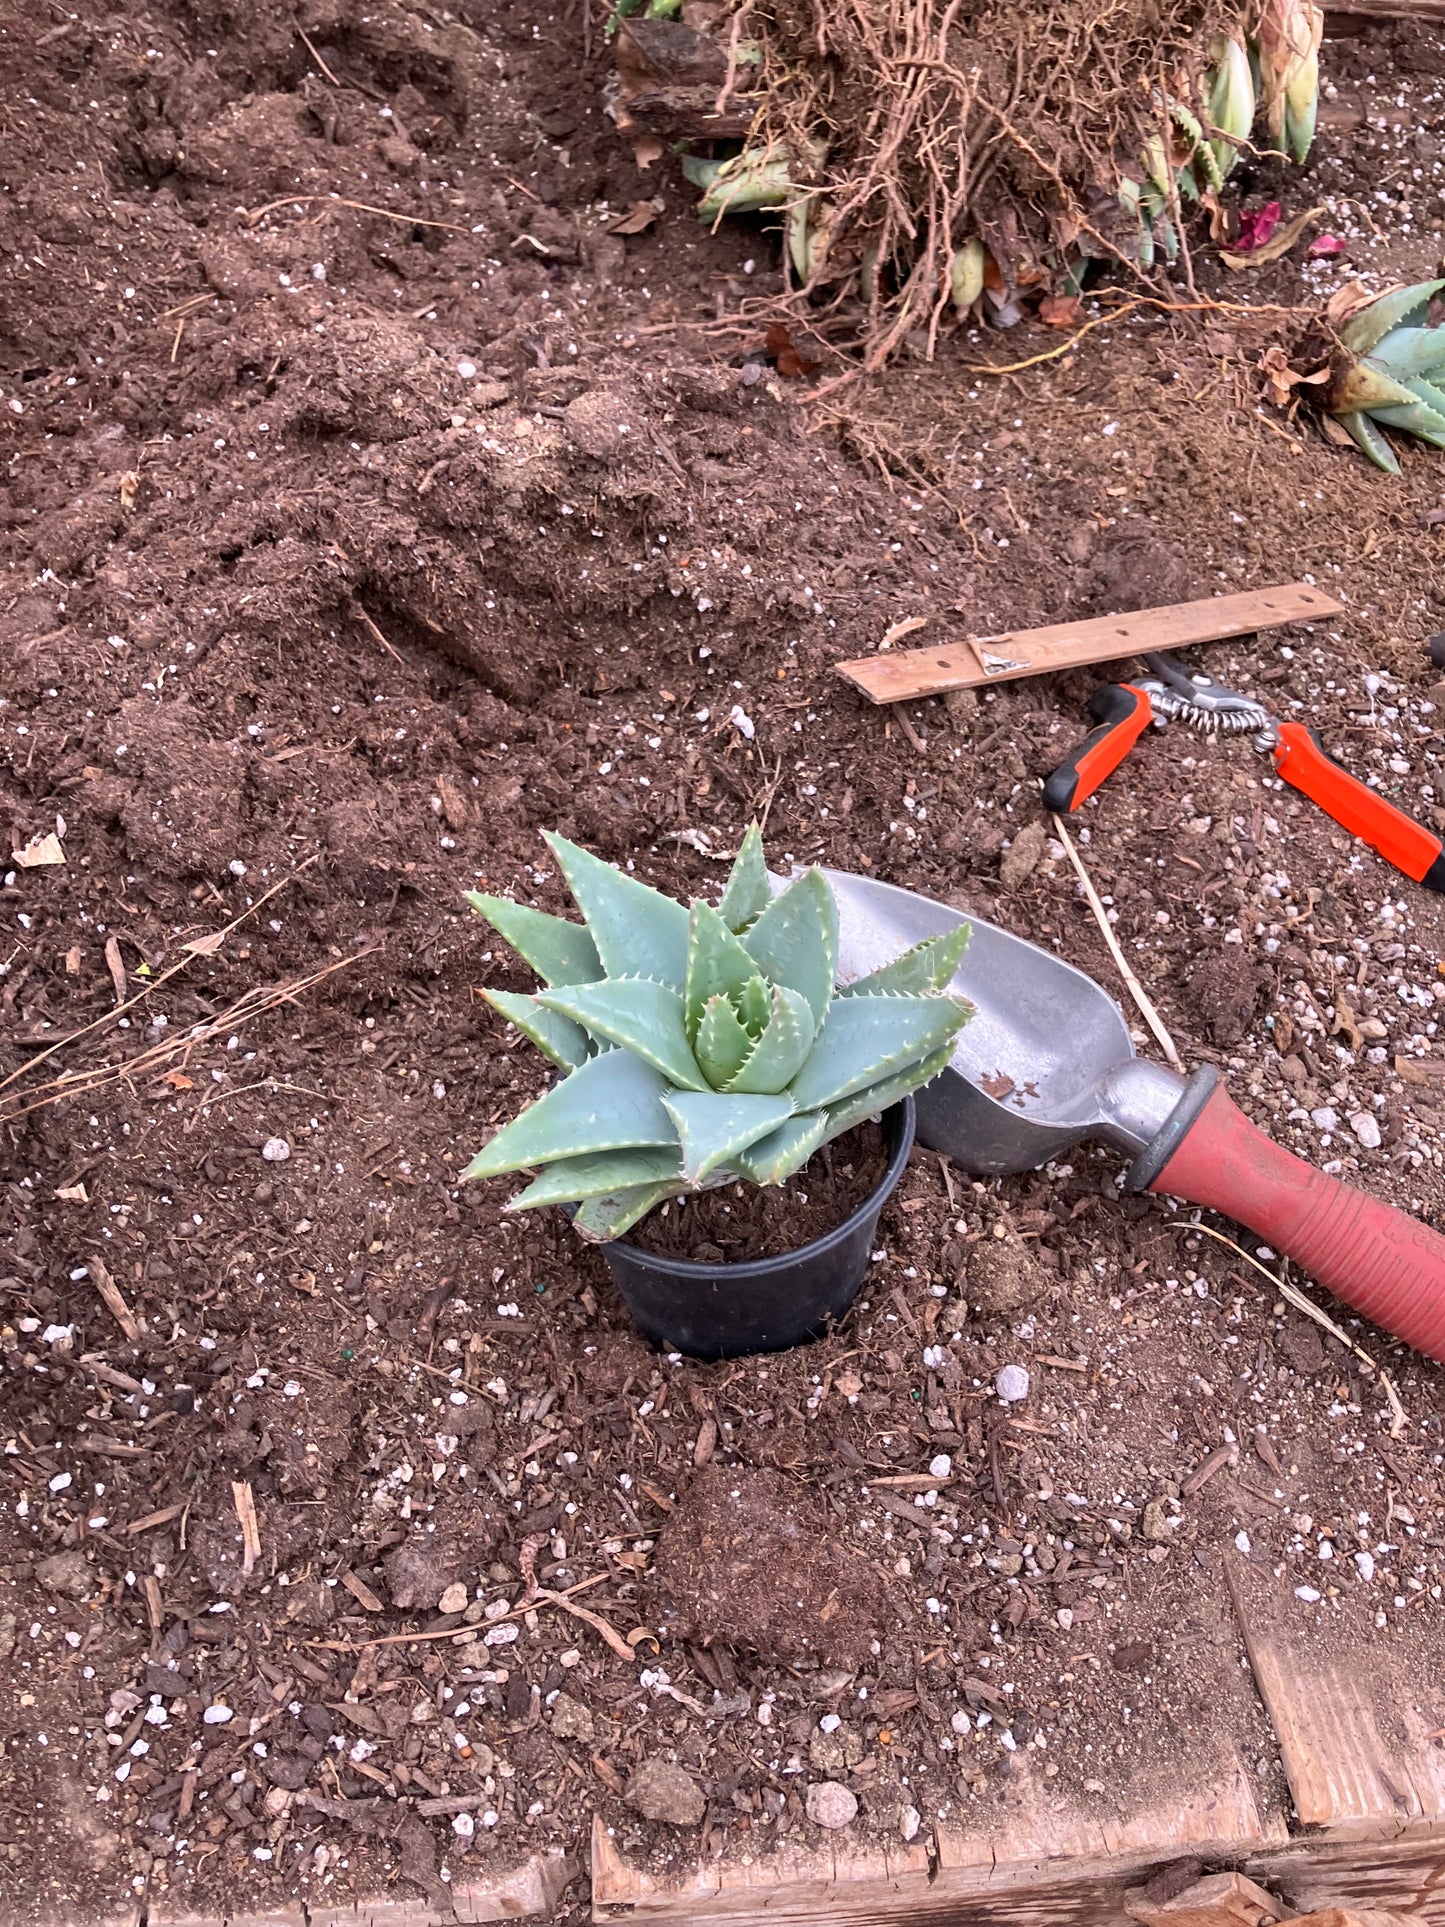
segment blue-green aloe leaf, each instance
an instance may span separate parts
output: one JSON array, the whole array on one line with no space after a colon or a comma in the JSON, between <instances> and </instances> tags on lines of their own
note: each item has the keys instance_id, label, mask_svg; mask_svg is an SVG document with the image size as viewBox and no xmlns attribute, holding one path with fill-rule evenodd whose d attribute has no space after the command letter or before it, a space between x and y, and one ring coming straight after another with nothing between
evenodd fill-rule
<instances>
[{"instance_id":1,"label":"blue-green aloe leaf","mask_svg":"<svg viewBox=\"0 0 1445 1927\"><path fill-rule=\"evenodd\" d=\"M1437 447L1445 446L1445 417L1424 402L1418 400L1408 405L1371 410L1373 418L1383 426L1395 428Z\"/></svg>"},{"instance_id":2,"label":"blue-green aloe leaf","mask_svg":"<svg viewBox=\"0 0 1445 1927\"><path fill-rule=\"evenodd\" d=\"M1409 378L1405 384L1415 396L1438 414L1445 415L1445 389L1422 376Z\"/></svg>"},{"instance_id":3,"label":"blue-green aloe leaf","mask_svg":"<svg viewBox=\"0 0 1445 1927\"><path fill-rule=\"evenodd\" d=\"M685 907L555 833L546 833L546 839L584 916L607 977L647 976L681 991L685 979L688 939L688 914Z\"/></svg>"},{"instance_id":4,"label":"blue-green aloe leaf","mask_svg":"<svg viewBox=\"0 0 1445 1927\"><path fill-rule=\"evenodd\" d=\"M1393 330L1379 342L1369 358L1402 382L1415 377L1426 377L1445 368L1445 327L1403 327Z\"/></svg>"},{"instance_id":5,"label":"blue-green aloe leaf","mask_svg":"<svg viewBox=\"0 0 1445 1927\"><path fill-rule=\"evenodd\" d=\"M660 1073L623 1049L597 1055L567 1076L495 1135L461 1175L466 1179L487 1177L589 1153L676 1143L676 1130L661 1100L669 1085Z\"/></svg>"},{"instance_id":6,"label":"blue-green aloe leaf","mask_svg":"<svg viewBox=\"0 0 1445 1927\"><path fill-rule=\"evenodd\" d=\"M708 1002L696 1037L694 1051L698 1066L712 1088L721 1090L742 1067L753 1047L754 1040L738 1018L730 1002L720 994Z\"/></svg>"},{"instance_id":7,"label":"blue-green aloe leaf","mask_svg":"<svg viewBox=\"0 0 1445 1927\"><path fill-rule=\"evenodd\" d=\"M772 1010L772 987L763 976L754 974L744 984L734 1000L734 1007L745 1028L754 1039L759 1036L769 1020Z\"/></svg>"},{"instance_id":8,"label":"blue-green aloe leaf","mask_svg":"<svg viewBox=\"0 0 1445 1927\"><path fill-rule=\"evenodd\" d=\"M835 1138L866 1118L880 1113L929 1082L948 1067L953 1053L952 1041L935 1052L903 1070L855 1093L829 1108L827 1138Z\"/></svg>"},{"instance_id":9,"label":"blue-green aloe leaf","mask_svg":"<svg viewBox=\"0 0 1445 1927\"><path fill-rule=\"evenodd\" d=\"M821 1023L833 995L838 949L838 913L831 889L821 871L814 869L805 872L769 903L745 935L743 944L771 982L797 990L807 1001L816 1023Z\"/></svg>"},{"instance_id":10,"label":"blue-green aloe leaf","mask_svg":"<svg viewBox=\"0 0 1445 1927\"><path fill-rule=\"evenodd\" d=\"M759 1093L773 1095L786 1089L808 1057L816 1033L811 1011L802 995L783 986L775 986L769 1020L743 1064L725 1086L729 1093Z\"/></svg>"},{"instance_id":11,"label":"blue-green aloe leaf","mask_svg":"<svg viewBox=\"0 0 1445 1927\"><path fill-rule=\"evenodd\" d=\"M781 1127L734 1157L733 1164L739 1176L757 1184L780 1184L802 1167L824 1141L835 1134L829 1112L823 1111L792 1118Z\"/></svg>"},{"instance_id":12,"label":"blue-green aloe leaf","mask_svg":"<svg viewBox=\"0 0 1445 1927\"><path fill-rule=\"evenodd\" d=\"M567 1018L541 1006L533 995L486 989L483 994L487 1001L520 1030L557 1066L565 1071L576 1069L589 1058L591 1051L586 1032Z\"/></svg>"},{"instance_id":13,"label":"blue-green aloe leaf","mask_svg":"<svg viewBox=\"0 0 1445 1927\"><path fill-rule=\"evenodd\" d=\"M696 1062L683 1024L683 1000L679 992L646 978L612 977L597 984L559 988L539 993L540 1003L583 1026L595 1038L620 1046L664 1074L674 1084L693 1091L710 1088Z\"/></svg>"},{"instance_id":14,"label":"blue-green aloe leaf","mask_svg":"<svg viewBox=\"0 0 1445 1927\"><path fill-rule=\"evenodd\" d=\"M971 1012L964 1001L937 994L925 996L860 996L835 1000L811 1055L789 1091L799 1112L835 1104L855 1092L905 1069L911 1063L931 1054L955 1036Z\"/></svg>"},{"instance_id":15,"label":"blue-green aloe leaf","mask_svg":"<svg viewBox=\"0 0 1445 1927\"><path fill-rule=\"evenodd\" d=\"M841 997L885 993L916 994L945 989L956 973L971 936L971 927L965 922L950 931L924 940L884 967L839 989Z\"/></svg>"},{"instance_id":16,"label":"blue-green aloe leaf","mask_svg":"<svg viewBox=\"0 0 1445 1927\"><path fill-rule=\"evenodd\" d=\"M720 913L699 900L691 908L684 1001L687 1035L695 1039L706 1005L717 995L732 996L756 973L757 966Z\"/></svg>"},{"instance_id":17,"label":"blue-green aloe leaf","mask_svg":"<svg viewBox=\"0 0 1445 1927\"><path fill-rule=\"evenodd\" d=\"M734 933L742 931L758 917L772 900L759 826L752 822L744 834L718 907L718 914Z\"/></svg>"},{"instance_id":18,"label":"blue-green aloe leaf","mask_svg":"<svg viewBox=\"0 0 1445 1927\"><path fill-rule=\"evenodd\" d=\"M1426 312L1431 298L1445 288L1445 279L1436 279L1393 291L1366 306L1347 321L1340 330L1340 340L1350 352L1357 355L1367 354L1379 345L1392 329L1411 322Z\"/></svg>"},{"instance_id":19,"label":"blue-green aloe leaf","mask_svg":"<svg viewBox=\"0 0 1445 1927\"><path fill-rule=\"evenodd\" d=\"M794 1107L788 1096L700 1094L676 1091L662 1100L682 1142L684 1179L696 1185L748 1147L778 1127L792 1114Z\"/></svg>"},{"instance_id":20,"label":"blue-green aloe leaf","mask_svg":"<svg viewBox=\"0 0 1445 1927\"><path fill-rule=\"evenodd\" d=\"M512 901L477 892L467 892L466 901L523 958L547 985L595 982L606 974L587 927Z\"/></svg>"},{"instance_id":21,"label":"blue-green aloe leaf","mask_svg":"<svg viewBox=\"0 0 1445 1927\"><path fill-rule=\"evenodd\" d=\"M681 1187L681 1174L679 1149L675 1146L625 1149L563 1159L550 1165L504 1208L510 1211L558 1203L576 1202L646 1185L666 1182Z\"/></svg>"},{"instance_id":22,"label":"blue-green aloe leaf","mask_svg":"<svg viewBox=\"0 0 1445 1927\"><path fill-rule=\"evenodd\" d=\"M1387 439L1366 413L1356 410L1336 417L1364 453L1377 467L1394 476L1401 476L1400 465Z\"/></svg>"},{"instance_id":23,"label":"blue-green aloe leaf","mask_svg":"<svg viewBox=\"0 0 1445 1927\"><path fill-rule=\"evenodd\" d=\"M659 1181L592 1198L582 1203L573 1220L573 1228L588 1242L609 1242L621 1236L657 1205L671 1198L683 1195L688 1187L674 1181Z\"/></svg>"}]
</instances>

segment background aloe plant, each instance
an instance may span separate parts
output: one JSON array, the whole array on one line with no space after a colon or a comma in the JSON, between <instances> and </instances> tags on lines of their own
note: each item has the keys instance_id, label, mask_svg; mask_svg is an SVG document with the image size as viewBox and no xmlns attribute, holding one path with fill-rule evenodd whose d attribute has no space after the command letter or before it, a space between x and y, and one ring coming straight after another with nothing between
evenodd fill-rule
<instances>
[{"instance_id":1,"label":"background aloe plant","mask_svg":"<svg viewBox=\"0 0 1445 1927\"><path fill-rule=\"evenodd\" d=\"M1445 447L1445 327L1426 326L1431 299L1445 290L1445 280L1437 279L1390 292L1356 312L1338 332L1344 353L1333 368L1324 404L1376 466L1396 476L1402 471L1380 426L1404 431L1437 447Z\"/></svg>"},{"instance_id":2,"label":"background aloe plant","mask_svg":"<svg viewBox=\"0 0 1445 1927\"><path fill-rule=\"evenodd\" d=\"M540 1168L509 1209L575 1203L577 1231L596 1242L617 1238L659 1202L735 1178L759 1184L780 1184L828 1141L927 1082L945 1067L972 1006L946 991L967 943L968 926L922 943L866 978L835 991L838 919L832 891L820 870L808 870L774 898L756 824L746 833L717 908L696 900L688 909L556 834L546 839L584 916L581 925L495 896L469 893L468 902L540 976L544 987L531 995L489 990L485 994L565 1075L493 1138L462 1174L467 1180Z\"/></svg>"}]
</instances>

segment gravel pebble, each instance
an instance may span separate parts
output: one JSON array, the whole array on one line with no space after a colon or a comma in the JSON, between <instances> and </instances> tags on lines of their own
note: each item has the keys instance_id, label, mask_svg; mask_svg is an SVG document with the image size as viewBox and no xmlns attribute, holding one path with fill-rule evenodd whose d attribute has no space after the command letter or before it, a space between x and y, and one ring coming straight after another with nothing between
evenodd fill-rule
<instances>
[{"instance_id":1,"label":"gravel pebble","mask_svg":"<svg viewBox=\"0 0 1445 1927\"><path fill-rule=\"evenodd\" d=\"M1369 1113L1362 1112L1352 1116L1349 1121L1351 1130L1361 1146L1367 1150L1375 1150L1380 1148L1382 1140L1380 1127L1375 1117Z\"/></svg>"},{"instance_id":2,"label":"gravel pebble","mask_svg":"<svg viewBox=\"0 0 1445 1927\"><path fill-rule=\"evenodd\" d=\"M851 1824L858 1812L858 1799L848 1788L836 1782L827 1781L813 1784L809 1787L806 1798L806 1810L809 1818L816 1824L829 1830L839 1830Z\"/></svg>"},{"instance_id":3,"label":"gravel pebble","mask_svg":"<svg viewBox=\"0 0 1445 1927\"><path fill-rule=\"evenodd\" d=\"M1009 1364L1000 1369L996 1378L996 1391L999 1398L1006 1402L1019 1402L1029 1397L1030 1377L1026 1368L1015 1364Z\"/></svg>"}]
</instances>

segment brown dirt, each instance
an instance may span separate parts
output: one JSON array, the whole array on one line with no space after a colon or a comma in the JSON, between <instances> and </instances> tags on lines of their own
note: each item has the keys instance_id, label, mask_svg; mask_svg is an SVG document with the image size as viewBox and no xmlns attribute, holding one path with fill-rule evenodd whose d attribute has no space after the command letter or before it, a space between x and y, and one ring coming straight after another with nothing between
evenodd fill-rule
<instances>
[{"instance_id":1,"label":"brown dirt","mask_svg":"<svg viewBox=\"0 0 1445 1927\"><path fill-rule=\"evenodd\" d=\"M1245 1758L1266 1811L1285 1811L1279 1763L1241 1660L1219 1556L1245 1531L1261 1584L1342 1653L1403 1652L1430 1683L1442 1535L1440 1373L1366 1329L1411 1421L1395 1438L1378 1384L1330 1339L1309 1358L1265 1282L1154 1199L1120 1198L1118 1160L1088 1145L1048 1171L982 1183L918 1151L884 1214L865 1292L840 1331L797 1354L706 1367L653 1355L559 1215L504 1218L507 1184L459 1188L460 1161L546 1077L476 993L521 982L460 904L480 884L563 907L538 829L554 825L683 896L709 885L749 817L768 808L771 847L953 896L1115 981L1055 845L1006 886L1001 865L1095 679L1081 673L908 708L916 744L831 674L904 615L987 634L1187 581L1209 588L1311 575L1350 599L1337 623L1213 648L1217 673L1311 717L1353 766L1442 827L1441 742L1422 640L1440 626L1438 457L1415 449L1397 485L1260 409L1249 361L1278 318L1131 316L1065 358L995 381L969 368L1057 347L1053 335L961 340L807 416L739 304L778 289L776 240L760 227L701 232L674 177L638 167L605 124L577 18L536 27L527 9L302 8L327 81L282 12L202 5L126 20L98 9L0 12L4 100L0 800L14 849L62 820L66 865L4 871L4 1262L0 1285L0 1911L73 1917L416 1896L584 1837L599 1805L626 1852L686 1861L698 1840L638 1818L620 1796L642 1759L670 1750L705 1789L710 1852L808 1835L807 1780L842 1773L887 1838L906 1806L953 1825L1003 1810L1027 1755L1105 1822L1166 1782L1179 1751ZM1437 1087L1400 1080L1395 1055L1439 1052L1443 909L1268 781L1245 743L1218 746L1154 733L1079 817L1090 871L1186 1058L1213 1062L1278 1140L1439 1223L1445 1203ZM727 1472L773 1475L829 1508L831 1544L870 1562L894 1613L860 1673L797 1665L663 1636L628 1663L528 1579L636 1631L648 1571L708 1449ZM1377 33L1341 55L1340 139L1290 191L1374 202L1346 264L1405 279L1436 256L1440 55L1427 38ZM1046 1282L1025 1313L965 1311L969 1252L999 1225L1033 1250ZM1264 976L1238 1041L1215 1042L1184 985L1194 960L1236 942ZM1251 299L1296 301L1301 274L1288 262L1249 279ZM1183 1479L1232 1434L1241 1459L1185 1500ZM658 196L663 212L635 237L608 232L615 211ZM1023 1410L991 1395L1003 1363L1032 1370ZM249 1562L237 1505L250 1488L261 1549ZM473 1801L470 1836L428 1800ZM1365 1151L1348 1120L1368 1109L1384 1141ZM1112 1664L1147 1643L1147 1675ZM1144 1536L1154 1501L1179 1524Z\"/></svg>"},{"instance_id":2,"label":"brown dirt","mask_svg":"<svg viewBox=\"0 0 1445 1927\"><path fill-rule=\"evenodd\" d=\"M761 1188L736 1185L702 1193L682 1207L659 1207L627 1235L629 1241L652 1253L703 1263L734 1263L786 1254L830 1233L866 1201L881 1181L888 1163L881 1127L869 1120L823 1148L795 1177L781 1185Z\"/></svg>"},{"instance_id":3,"label":"brown dirt","mask_svg":"<svg viewBox=\"0 0 1445 1927\"><path fill-rule=\"evenodd\" d=\"M650 1593L658 1630L702 1645L751 1649L763 1658L807 1665L825 1661L856 1671L864 1668L895 1611L875 1565L861 1554L844 1548L836 1561L813 1558L812 1550L829 1541L835 1529L828 1512L807 1487L767 1470L710 1465L692 1480L685 1497L662 1531L652 1570Z\"/></svg>"}]
</instances>

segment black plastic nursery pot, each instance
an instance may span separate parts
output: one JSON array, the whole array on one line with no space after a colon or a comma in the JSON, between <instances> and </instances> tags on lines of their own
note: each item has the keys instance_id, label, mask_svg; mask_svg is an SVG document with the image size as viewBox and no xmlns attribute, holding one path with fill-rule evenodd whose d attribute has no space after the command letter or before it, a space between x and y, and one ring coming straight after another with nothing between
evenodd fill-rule
<instances>
[{"instance_id":1,"label":"black plastic nursery pot","mask_svg":"<svg viewBox=\"0 0 1445 1927\"><path fill-rule=\"evenodd\" d=\"M842 1318L857 1295L865 1275L882 1206L902 1175L915 1135L915 1106L911 1095L882 1114L882 1125L889 1161L882 1179L864 1202L835 1230L791 1253L749 1262L711 1264L659 1257L619 1238L600 1249L643 1334L662 1349L708 1360L784 1349L820 1338Z\"/></svg>"}]
</instances>

